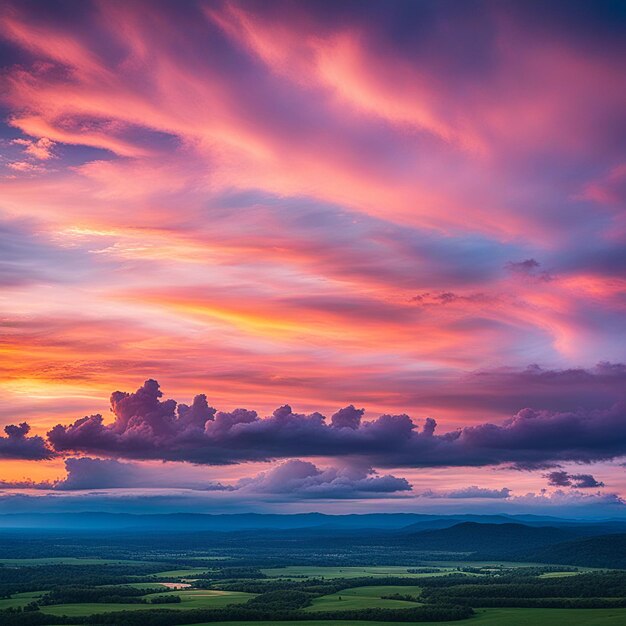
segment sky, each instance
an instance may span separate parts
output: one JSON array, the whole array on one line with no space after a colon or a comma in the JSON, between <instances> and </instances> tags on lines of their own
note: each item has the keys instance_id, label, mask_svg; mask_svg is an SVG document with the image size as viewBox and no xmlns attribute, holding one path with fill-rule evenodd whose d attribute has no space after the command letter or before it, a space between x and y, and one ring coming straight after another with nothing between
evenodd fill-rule
<instances>
[{"instance_id":1,"label":"sky","mask_svg":"<svg viewBox=\"0 0 626 626\"><path fill-rule=\"evenodd\" d=\"M258 511L529 512L592 517L626 517L626 6L623 1L450 0L328 1L9 0L0 6L0 427L0 507L7 510Z\"/></svg>"}]
</instances>

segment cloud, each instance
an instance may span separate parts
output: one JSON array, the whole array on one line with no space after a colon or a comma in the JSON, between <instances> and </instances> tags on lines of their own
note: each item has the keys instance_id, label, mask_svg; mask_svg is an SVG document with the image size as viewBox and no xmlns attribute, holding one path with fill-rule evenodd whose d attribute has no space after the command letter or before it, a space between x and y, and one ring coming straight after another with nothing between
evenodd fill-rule
<instances>
[{"instance_id":1,"label":"cloud","mask_svg":"<svg viewBox=\"0 0 626 626\"><path fill-rule=\"evenodd\" d=\"M428 490L419 495L422 497L431 498L464 499L482 498L493 499L506 499L511 497L511 490L508 488L495 489L479 487L475 485L470 486L448 491L438 491Z\"/></svg>"},{"instance_id":2,"label":"cloud","mask_svg":"<svg viewBox=\"0 0 626 626\"><path fill-rule=\"evenodd\" d=\"M335 414L328 425L322 413L298 414L288 404L278 408L268 418L260 418L255 411L239 409L229 412L216 411L209 407L204 396L197 396L191 407L177 404L174 400L161 401L162 393L156 380L149 380L134 393L115 392L111 397L111 408L115 416L114 423L105 424L101 415L87 416L67 426L59 424L48 432L49 443L59 452L82 452L139 459L175 460L217 465L245 461L312 456L359 458L376 467L486 466L507 463L537 465L562 461L590 462L623 456L626 449L626 404L618 403L606 410L567 412L540 411L527 408L501 424L484 423L441 434L435 434L436 421L427 419L421 430L407 414L383 415L372 421L360 421L360 411L351 406Z\"/></svg>"},{"instance_id":3,"label":"cloud","mask_svg":"<svg viewBox=\"0 0 626 626\"><path fill-rule=\"evenodd\" d=\"M552 280L552 277L549 272L538 270L541 265L534 257L520 262L508 262L505 267L513 274L529 279L532 279L546 282Z\"/></svg>"},{"instance_id":4,"label":"cloud","mask_svg":"<svg viewBox=\"0 0 626 626\"><path fill-rule=\"evenodd\" d=\"M15 171L25 173L40 173L45 171L42 167L36 164L26 161L14 161L8 163L6 166Z\"/></svg>"},{"instance_id":5,"label":"cloud","mask_svg":"<svg viewBox=\"0 0 626 626\"><path fill-rule=\"evenodd\" d=\"M33 158L39 160L48 160L54 158L53 149L55 142L45 137L42 137L36 140L20 138L12 140L11 143L15 145L23 146L24 153Z\"/></svg>"},{"instance_id":6,"label":"cloud","mask_svg":"<svg viewBox=\"0 0 626 626\"><path fill-rule=\"evenodd\" d=\"M600 492L590 493L586 493L576 490L572 490L566 491L559 489L551 493L549 493L543 490L539 493L531 492L521 496L516 496L513 500L518 504L546 505L556 507L556 508L570 505L579 506L591 505L595 506L600 505L624 506L626 503L622 496L616 493L606 493Z\"/></svg>"},{"instance_id":7,"label":"cloud","mask_svg":"<svg viewBox=\"0 0 626 626\"><path fill-rule=\"evenodd\" d=\"M571 484L570 476L567 472L563 471L555 471L546 475L549 485L554 486L570 486Z\"/></svg>"},{"instance_id":8,"label":"cloud","mask_svg":"<svg viewBox=\"0 0 626 626\"><path fill-rule=\"evenodd\" d=\"M39 460L48 459L53 457L54 453L46 444L43 438L39 436L27 436L30 431L30 426L24 422L18 425L9 425L5 426L4 430L7 436L0 436L0 459Z\"/></svg>"},{"instance_id":9,"label":"cloud","mask_svg":"<svg viewBox=\"0 0 626 626\"><path fill-rule=\"evenodd\" d=\"M594 180L586 185L581 195L585 198L601 204L619 209L623 206L626 199L626 163L622 163L612 168L607 175L598 180Z\"/></svg>"},{"instance_id":10,"label":"cloud","mask_svg":"<svg viewBox=\"0 0 626 626\"><path fill-rule=\"evenodd\" d=\"M54 484L54 489L64 491L95 489L135 488L159 488L174 487L194 489L208 491L227 491L229 487L210 480L202 481L197 478L185 476L184 472L178 471L170 466L166 467L143 466L135 463L122 462L111 459L97 459L86 457L79 458L69 458L65 460L66 477Z\"/></svg>"},{"instance_id":11,"label":"cloud","mask_svg":"<svg viewBox=\"0 0 626 626\"><path fill-rule=\"evenodd\" d=\"M575 410L581 407L588 410L609 406L623 399L626 386L626 365L622 363L600 362L592 367L545 368L533 363L524 368L512 367L503 367L491 369L480 369L437 389L430 385L430 390L425 389L419 396L422 402L427 401L437 406L450 407L466 412L492 411L498 413L517 410L524 406L539 407L556 411Z\"/></svg>"},{"instance_id":12,"label":"cloud","mask_svg":"<svg viewBox=\"0 0 626 626\"><path fill-rule=\"evenodd\" d=\"M565 471L553 471L545 476L548 480L548 484L551 486L562 487L569 487L577 489L605 487L604 483L596 480L592 474L570 474Z\"/></svg>"},{"instance_id":13,"label":"cloud","mask_svg":"<svg viewBox=\"0 0 626 626\"><path fill-rule=\"evenodd\" d=\"M0 482L0 488L17 490L32 489L46 491L70 492L74 491L132 489L145 490L182 489L227 494L236 492L239 498L275 497L301 499L331 498L344 499L371 498L386 498L398 493L411 491L412 487L406 479L388 475L379 475L375 470L358 466L328 467L321 469L310 462L297 459L288 460L254 476L242 478L232 485L210 480L175 464L157 465L84 457L65 459L66 477L60 480L38 482L30 480Z\"/></svg>"},{"instance_id":14,"label":"cloud","mask_svg":"<svg viewBox=\"0 0 626 626\"><path fill-rule=\"evenodd\" d=\"M603 487L606 485L604 483L595 479L593 475L589 474L576 474L571 476L572 482L572 486L575 488L590 488Z\"/></svg>"},{"instance_id":15,"label":"cloud","mask_svg":"<svg viewBox=\"0 0 626 626\"><path fill-rule=\"evenodd\" d=\"M275 494L248 492L243 489L232 491L209 491L169 488L43 491L28 493L16 490L0 494L0 508L17 513L23 512L32 513L88 511L131 512L141 514L151 513L196 512L200 513L259 512L291 513L316 511L340 514L368 513L383 508L387 512L447 514L525 514L545 514L576 518L619 517L626 520L626 504L621 496L615 493L585 492L578 490L564 490L533 492L518 496L465 498L435 497L430 493L413 495L406 492L356 495L356 497L328 497L324 494L315 500L306 495L302 496L283 492ZM375 507L373 497L377 500Z\"/></svg>"},{"instance_id":16,"label":"cloud","mask_svg":"<svg viewBox=\"0 0 626 626\"><path fill-rule=\"evenodd\" d=\"M296 459L292 459L281 464L269 471L261 473L255 477L240 480L236 488L243 492L252 492L257 494L282 495L303 498L351 498L384 497L394 493L410 491L412 487L406 479L388 475L379 476L371 469L349 467L341 468L331 467L321 470L312 463Z\"/></svg>"},{"instance_id":17,"label":"cloud","mask_svg":"<svg viewBox=\"0 0 626 626\"><path fill-rule=\"evenodd\" d=\"M39 222L28 220L9 219L0 212L0 248L2 252L0 260L0 286L5 288L22 287L44 283L48 285L55 285L77 281L92 268L93 261L84 258L81 247L59 247L51 236L43 232L43 227Z\"/></svg>"}]
</instances>

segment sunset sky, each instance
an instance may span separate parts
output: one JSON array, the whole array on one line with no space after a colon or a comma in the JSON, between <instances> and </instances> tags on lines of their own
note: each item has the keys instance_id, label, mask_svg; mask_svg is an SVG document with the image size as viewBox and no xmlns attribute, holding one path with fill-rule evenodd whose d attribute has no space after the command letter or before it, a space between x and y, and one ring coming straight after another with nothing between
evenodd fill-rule
<instances>
[{"instance_id":1,"label":"sunset sky","mask_svg":"<svg viewBox=\"0 0 626 626\"><path fill-rule=\"evenodd\" d=\"M280 0L236 1L5 1L0 7L0 426L0 510L262 511L459 511L626 517L626 3L617 1Z\"/></svg>"}]
</instances>

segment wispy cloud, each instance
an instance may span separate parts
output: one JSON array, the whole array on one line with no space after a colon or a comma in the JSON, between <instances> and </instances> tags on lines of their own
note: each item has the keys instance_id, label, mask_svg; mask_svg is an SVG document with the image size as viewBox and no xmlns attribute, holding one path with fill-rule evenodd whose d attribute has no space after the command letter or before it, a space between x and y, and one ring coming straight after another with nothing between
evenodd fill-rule
<instances>
[{"instance_id":1,"label":"wispy cloud","mask_svg":"<svg viewBox=\"0 0 626 626\"><path fill-rule=\"evenodd\" d=\"M528 4L523 2L455 4L432 2L161 2L82 2L67 11L33 2L6 1L0 10L2 48L0 145L2 333L0 373L2 424L29 422L33 429L19 445L46 448L34 439L61 423L50 439L62 450L145 458L234 463L251 458L289 458L316 454L373 457L372 467L515 463L520 467L612 458L624 451L622 417L626 291L624 193L626 83L623 76L624 19L611 2ZM136 388L139 374L164 381L175 397L189 397L202 388L222 411L212 419L199 404L186 417L142 414L113 426L96 417L112 388ZM335 428L328 416L350 403L387 418L341 414L347 428ZM430 414L441 424L426 437L422 417ZM18 443L3 436L3 455L17 455ZM298 408L261 418L288 400ZM233 410L252 405L259 415Z\"/></svg>"}]
</instances>

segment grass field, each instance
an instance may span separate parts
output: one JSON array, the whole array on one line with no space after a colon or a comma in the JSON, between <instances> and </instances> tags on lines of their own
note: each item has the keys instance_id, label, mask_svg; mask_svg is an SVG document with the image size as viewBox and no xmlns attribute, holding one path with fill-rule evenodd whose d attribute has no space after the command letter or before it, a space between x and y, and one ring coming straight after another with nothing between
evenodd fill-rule
<instances>
[{"instance_id":1,"label":"grass field","mask_svg":"<svg viewBox=\"0 0 626 626\"><path fill-rule=\"evenodd\" d=\"M46 591L32 591L21 593L13 594L13 597L6 599L0 599L0 610L11 608L23 607L32 601L40 597Z\"/></svg>"},{"instance_id":2,"label":"grass field","mask_svg":"<svg viewBox=\"0 0 626 626\"><path fill-rule=\"evenodd\" d=\"M200 573L206 572L208 568L191 568L176 570L169 570L161 572L154 574L157 578L162 578L164 579L169 578L192 577Z\"/></svg>"},{"instance_id":3,"label":"grass field","mask_svg":"<svg viewBox=\"0 0 626 626\"><path fill-rule=\"evenodd\" d=\"M129 587L143 589L153 589L156 591L164 591L168 589L167 585L154 582L140 582L136 583L125 583L121 586L125 587ZM102 587L113 586L111 585L105 585Z\"/></svg>"},{"instance_id":4,"label":"grass field","mask_svg":"<svg viewBox=\"0 0 626 626\"><path fill-rule=\"evenodd\" d=\"M313 566L289 566L282 568L263 569L262 572L271 577L289 578L310 577L340 578L355 577L378 576L392 576L413 577L417 578L427 576L432 576L437 574L410 574L407 570L413 568L404 566L382 566L360 567L335 567ZM448 573L452 568L441 568L441 573Z\"/></svg>"},{"instance_id":5,"label":"grass field","mask_svg":"<svg viewBox=\"0 0 626 626\"><path fill-rule=\"evenodd\" d=\"M447 560L435 561L425 560L420 562L426 566L445 567L451 567L455 568L460 567L484 567L495 566L510 567L514 568L519 567L539 566L554 565L550 564L531 562L499 561L475 561L453 560Z\"/></svg>"},{"instance_id":6,"label":"grass field","mask_svg":"<svg viewBox=\"0 0 626 626\"><path fill-rule=\"evenodd\" d=\"M41 612L55 615L78 616L127 610L131 611L151 609L170 609L177 610L207 608L220 608L229 604L244 603L255 595L239 592L232 592L212 590L176 591L181 598L181 603L163 605L141 604L86 603L76 604L64 604L41 607Z\"/></svg>"},{"instance_id":7,"label":"grass field","mask_svg":"<svg viewBox=\"0 0 626 626\"><path fill-rule=\"evenodd\" d=\"M414 626L464 626L536 626L544 624L551 626L623 626L626 622L626 609L482 609L477 611L477 615L471 619L451 622L417 622ZM344 620L314 621L290 621L280 622L280 626L397 626L399 622L369 622ZM214 622L210 623L197 624L194 626L250 626L250 622ZM265 622L254 622L254 626L276 626L275 622L263 621Z\"/></svg>"},{"instance_id":8,"label":"grass field","mask_svg":"<svg viewBox=\"0 0 626 626\"><path fill-rule=\"evenodd\" d=\"M415 602L387 599L380 597L397 593L418 596L422 590L416 586L370 586L346 589L339 592L313 599L311 606L306 609L308 611L347 610L373 608L409 608L417 606Z\"/></svg>"},{"instance_id":9,"label":"grass field","mask_svg":"<svg viewBox=\"0 0 626 626\"><path fill-rule=\"evenodd\" d=\"M46 565L62 564L67 565L103 565L107 564L124 565L152 565L160 563L153 561L147 561L116 559L86 558L68 557L52 557L48 558L26 558L22 559L8 558L0 558L0 564L9 566L13 565L17 566Z\"/></svg>"},{"instance_id":10,"label":"grass field","mask_svg":"<svg viewBox=\"0 0 626 626\"><path fill-rule=\"evenodd\" d=\"M420 562L425 566L458 568L459 567L475 567L480 568L484 567L497 566L511 568L536 567L559 567L552 563L523 562L507 561L472 561L452 560L438 561L425 560ZM597 571L606 568L578 567L579 571Z\"/></svg>"}]
</instances>

